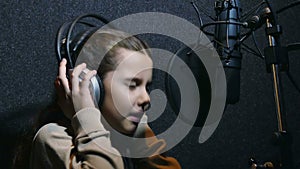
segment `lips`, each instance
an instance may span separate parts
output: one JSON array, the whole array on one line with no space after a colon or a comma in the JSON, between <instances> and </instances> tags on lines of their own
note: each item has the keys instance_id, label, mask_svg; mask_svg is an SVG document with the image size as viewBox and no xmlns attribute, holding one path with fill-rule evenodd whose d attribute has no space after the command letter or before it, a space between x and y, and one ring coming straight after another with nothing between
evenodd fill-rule
<instances>
[{"instance_id":1,"label":"lips","mask_svg":"<svg viewBox=\"0 0 300 169\"><path fill-rule=\"evenodd\" d=\"M129 113L129 115L127 117L128 120L136 123L139 123L144 113L145 112L132 112L134 113Z\"/></svg>"}]
</instances>

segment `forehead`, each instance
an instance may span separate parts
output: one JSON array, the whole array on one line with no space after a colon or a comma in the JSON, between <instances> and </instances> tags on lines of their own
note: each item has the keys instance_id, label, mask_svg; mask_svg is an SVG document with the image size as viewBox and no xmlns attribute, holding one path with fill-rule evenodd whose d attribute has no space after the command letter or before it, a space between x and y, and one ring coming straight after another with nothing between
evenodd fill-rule
<instances>
[{"instance_id":1,"label":"forehead","mask_svg":"<svg viewBox=\"0 0 300 169\"><path fill-rule=\"evenodd\" d=\"M152 72L153 64L152 60L149 56L142 52L134 51L123 48L119 48L121 49L117 49L116 54L118 65L115 70L115 72L121 73L130 76L137 76L142 75L144 76L150 74L152 77Z\"/></svg>"}]
</instances>

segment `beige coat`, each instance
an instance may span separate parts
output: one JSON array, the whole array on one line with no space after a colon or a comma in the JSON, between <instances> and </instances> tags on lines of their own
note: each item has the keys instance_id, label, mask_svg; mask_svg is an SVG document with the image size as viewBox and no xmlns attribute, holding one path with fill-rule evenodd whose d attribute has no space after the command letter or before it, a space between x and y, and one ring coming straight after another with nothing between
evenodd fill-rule
<instances>
[{"instance_id":1,"label":"beige coat","mask_svg":"<svg viewBox=\"0 0 300 169\"><path fill-rule=\"evenodd\" d=\"M122 157L117 149L112 146L110 138L110 132L105 129L100 121L101 115L99 110L95 108L86 108L76 113L72 120L73 136L69 133L67 128L54 123L50 123L39 129L34 138L31 156L31 169L65 169L99 168L108 169L123 169L124 165ZM176 169L180 168L179 162L173 158L160 155L156 155L146 158L135 159L134 164L137 168L169 168ZM165 146L165 142L162 140L154 139L152 143L146 143L146 146L150 149L153 147L158 150L150 150L154 152L161 151ZM142 131L144 137L150 137L154 135L150 128L147 128L143 133Z\"/></svg>"}]
</instances>

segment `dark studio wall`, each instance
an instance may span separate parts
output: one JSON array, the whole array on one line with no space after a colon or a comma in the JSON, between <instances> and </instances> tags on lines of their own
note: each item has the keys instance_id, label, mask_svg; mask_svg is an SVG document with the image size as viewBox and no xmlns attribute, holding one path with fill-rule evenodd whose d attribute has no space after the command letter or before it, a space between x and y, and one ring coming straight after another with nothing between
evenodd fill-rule
<instances>
[{"instance_id":1,"label":"dark studio wall","mask_svg":"<svg viewBox=\"0 0 300 169\"><path fill-rule=\"evenodd\" d=\"M0 2L0 67L1 71L0 84L0 150L1 168L9 168L12 161L13 151L17 140L29 130L36 116L42 108L51 103L54 97L53 81L57 72L57 63L54 46L56 31L62 23L84 13L97 13L112 21L125 15L141 12L162 12L172 14L183 18L198 26L198 16L189 1L181 0L168 0L164 1L146 0L135 1L131 0L123 1L119 0L85 1L23 1L13 0ZM271 159L276 159L278 155L278 149L270 144L270 139L273 132L277 130L277 125L273 95L272 76L266 72L265 61L243 50L240 98L239 102L233 105L228 105L218 127L214 133L205 143L199 144L198 139L201 128L194 127L184 139L167 153L177 158L184 169L211 169L232 168L241 169L248 168L248 158L254 156L261 164ZM292 133L294 143L292 148L296 166L300 169L300 129L299 125L300 117L300 94L295 88L285 73L282 73L283 90L288 127L288 131ZM283 45L300 41L299 23L300 19L300 5L279 14L278 19L283 28L281 39ZM169 38L162 36L147 36L146 40L152 47L164 49L174 53L180 48L181 44ZM155 132L166 128L176 116L168 104L162 116L158 120L151 123ZM294 78L295 82L300 85L300 62L299 51L289 52L290 66L290 73ZM200 0L195 2L204 8L210 15L215 16L213 0ZM256 38L261 51L266 46L267 40L264 29L260 28L256 32ZM240 0L243 13L262 1L256 0L252 1ZM164 75L154 75L154 84L164 90ZM274 0L270 2L276 10L290 3L294 0L281 1ZM203 22L207 23L212 21L204 13L200 12ZM254 49L254 42L249 38L245 43Z\"/></svg>"}]
</instances>

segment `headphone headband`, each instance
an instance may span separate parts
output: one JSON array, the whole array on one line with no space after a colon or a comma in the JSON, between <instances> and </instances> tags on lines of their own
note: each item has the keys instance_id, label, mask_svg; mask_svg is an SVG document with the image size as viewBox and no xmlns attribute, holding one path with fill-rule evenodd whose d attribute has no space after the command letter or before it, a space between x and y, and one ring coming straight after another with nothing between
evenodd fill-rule
<instances>
[{"instance_id":1,"label":"headphone headband","mask_svg":"<svg viewBox=\"0 0 300 169\"><path fill-rule=\"evenodd\" d=\"M92 18L97 20L105 24L108 24L109 22L108 20L101 16L96 14L84 14L77 17L72 21L66 22L63 24L62 24L57 33L56 40L56 48L58 64L62 59L64 56L67 60L69 69L73 69L74 68L74 64L72 58L70 48L72 34L74 29L77 24L80 24L85 25L89 27L94 27L96 28L97 26L91 23L83 21L83 19L88 18ZM62 46L64 45L65 46L64 50L62 50ZM63 38L63 34L66 33L67 31L67 33Z\"/></svg>"}]
</instances>

